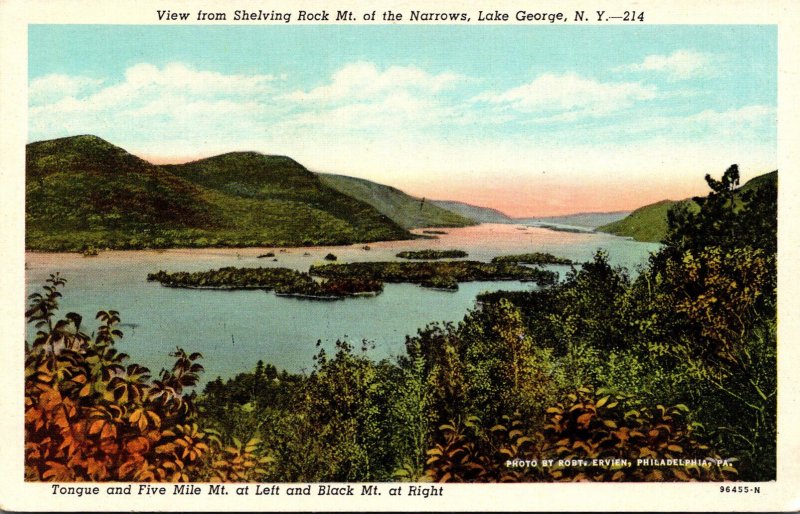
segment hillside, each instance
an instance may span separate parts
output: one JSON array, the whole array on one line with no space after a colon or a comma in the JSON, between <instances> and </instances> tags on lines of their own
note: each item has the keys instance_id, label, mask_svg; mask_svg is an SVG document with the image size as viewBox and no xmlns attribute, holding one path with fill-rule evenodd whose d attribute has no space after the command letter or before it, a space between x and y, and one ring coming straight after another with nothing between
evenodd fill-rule
<instances>
[{"instance_id":1,"label":"hillside","mask_svg":"<svg viewBox=\"0 0 800 514\"><path fill-rule=\"evenodd\" d=\"M774 171L760 175L751 179L739 188L739 192L742 193L750 190L754 190L760 188L761 186L771 182L777 183L778 177L778 171L774 169Z\"/></svg>"},{"instance_id":2,"label":"hillside","mask_svg":"<svg viewBox=\"0 0 800 514\"><path fill-rule=\"evenodd\" d=\"M464 217L474 220L479 223L503 223L510 224L517 222L498 210L490 208L476 206L462 202L441 200L430 200L431 203L441 208L457 214Z\"/></svg>"},{"instance_id":3,"label":"hillside","mask_svg":"<svg viewBox=\"0 0 800 514\"><path fill-rule=\"evenodd\" d=\"M398 225L368 204L341 193L322 183L317 176L292 159L284 156L269 156L251 152L235 152L180 165L172 165L162 167L173 174L216 193L227 208L223 209L224 219L242 228L266 226L271 231L273 239L299 244L336 244L409 238L409 234Z\"/></svg>"},{"instance_id":4,"label":"hillside","mask_svg":"<svg viewBox=\"0 0 800 514\"><path fill-rule=\"evenodd\" d=\"M597 230L625 237L630 237L637 241L650 242L660 242L667 233L667 211L678 203L684 203L694 210L698 209L697 203L690 199L686 199L678 202L669 200L663 200L659 202L638 208L625 218L616 222L597 227ZM763 185L777 180L777 170L753 178L743 185L737 190L739 194L759 188Z\"/></svg>"},{"instance_id":5,"label":"hillside","mask_svg":"<svg viewBox=\"0 0 800 514\"><path fill-rule=\"evenodd\" d=\"M155 166L97 137L85 135L32 143L26 147L26 249L78 251L88 247L107 248L141 248L339 244L409 238L408 232L368 205L323 185L315 175L291 159L250 153L232 153L182 165Z\"/></svg>"},{"instance_id":6,"label":"hillside","mask_svg":"<svg viewBox=\"0 0 800 514\"><path fill-rule=\"evenodd\" d=\"M605 232L624 237L630 237L637 241L648 242L660 242L667 231L667 212L678 202L671 200L663 200L658 202L641 207L631 212L628 216L621 220L598 227L598 231ZM683 200L683 202L689 202L696 207L695 203L690 200Z\"/></svg>"},{"instance_id":7,"label":"hillside","mask_svg":"<svg viewBox=\"0 0 800 514\"><path fill-rule=\"evenodd\" d=\"M370 205L405 229L416 228L441 227L461 227L477 224L473 220L437 206L429 201L411 196L396 188L357 178L332 174L321 174L316 174L322 183L340 192Z\"/></svg>"}]
</instances>

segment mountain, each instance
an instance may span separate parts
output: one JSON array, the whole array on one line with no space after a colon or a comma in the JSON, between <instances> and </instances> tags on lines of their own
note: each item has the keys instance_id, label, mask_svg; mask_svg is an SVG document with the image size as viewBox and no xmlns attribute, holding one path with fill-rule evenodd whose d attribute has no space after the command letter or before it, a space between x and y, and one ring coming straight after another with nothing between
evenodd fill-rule
<instances>
[{"instance_id":1,"label":"mountain","mask_svg":"<svg viewBox=\"0 0 800 514\"><path fill-rule=\"evenodd\" d=\"M405 229L435 227L461 227L477 224L473 220L437 206L429 201L411 196L398 189L363 179L333 174L320 174L316 174L322 183L340 192L370 205Z\"/></svg>"},{"instance_id":2,"label":"mountain","mask_svg":"<svg viewBox=\"0 0 800 514\"><path fill-rule=\"evenodd\" d=\"M517 222L498 210L490 208L476 206L462 202L441 200L430 200L431 203L441 208L473 220L479 223L501 223L512 224Z\"/></svg>"},{"instance_id":3,"label":"mountain","mask_svg":"<svg viewBox=\"0 0 800 514\"><path fill-rule=\"evenodd\" d=\"M544 223L552 223L556 224L594 229L599 226L609 224L621 220L631 213L631 211L615 211L613 212L596 212L580 213L558 216L527 218L515 218L516 222L521 224Z\"/></svg>"},{"instance_id":4,"label":"mountain","mask_svg":"<svg viewBox=\"0 0 800 514\"><path fill-rule=\"evenodd\" d=\"M630 237L637 241L650 242L660 242L667 234L667 212L674 206L679 203L687 205L689 209L695 211L699 210L699 206L691 198L679 201L665 200L641 207L635 210L624 219L598 227L597 230L625 237ZM739 195L747 191L756 189L768 183L777 181L777 170L753 178L743 185L737 191Z\"/></svg>"},{"instance_id":5,"label":"mountain","mask_svg":"<svg viewBox=\"0 0 800 514\"><path fill-rule=\"evenodd\" d=\"M253 152L234 152L181 165L162 166L164 169L175 175L218 194L229 204L224 216L229 222L249 227L268 226L273 233L273 239L300 244L342 244L356 242L403 239L411 237L404 229L368 204L344 194L322 183L318 176L289 157L265 155Z\"/></svg>"},{"instance_id":6,"label":"mountain","mask_svg":"<svg viewBox=\"0 0 800 514\"><path fill-rule=\"evenodd\" d=\"M232 153L180 165L156 166L95 136L85 135L32 143L26 146L26 247L35 250L80 250L92 246L100 248L153 248L195 246L251 246L337 244L410 238L410 234L371 206L341 193L321 183L317 176L292 159L248 152Z\"/></svg>"}]
</instances>

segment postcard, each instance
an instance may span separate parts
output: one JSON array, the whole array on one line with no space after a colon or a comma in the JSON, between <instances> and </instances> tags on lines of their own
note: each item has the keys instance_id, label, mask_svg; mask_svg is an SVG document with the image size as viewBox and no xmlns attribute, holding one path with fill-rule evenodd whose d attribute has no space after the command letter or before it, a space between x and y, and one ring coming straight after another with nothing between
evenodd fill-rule
<instances>
[{"instance_id":1,"label":"postcard","mask_svg":"<svg viewBox=\"0 0 800 514\"><path fill-rule=\"evenodd\" d=\"M789 2L639 2L445 1L101 2L7 2L0 6L2 29L2 187L4 360L1 507L9 510L532 511L541 510L797 510L797 362L796 191L798 8Z\"/></svg>"}]
</instances>

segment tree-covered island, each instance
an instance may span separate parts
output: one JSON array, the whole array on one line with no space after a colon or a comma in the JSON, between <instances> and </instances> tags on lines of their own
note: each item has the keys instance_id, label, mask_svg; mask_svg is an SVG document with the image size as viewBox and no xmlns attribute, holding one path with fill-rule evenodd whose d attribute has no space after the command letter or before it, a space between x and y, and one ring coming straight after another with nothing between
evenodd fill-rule
<instances>
[{"instance_id":1,"label":"tree-covered island","mask_svg":"<svg viewBox=\"0 0 800 514\"><path fill-rule=\"evenodd\" d=\"M432 260L443 259L464 258L468 256L468 252L461 250L441 250L423 249L425 250L411 251L402 251L396 254L397 258L420 260Z\"/></svg>"},{"instance_id":2,"label":"tree-covered island","mask_svg":"<svg viewBox=\"0 0 800 514\"><path fill-rule=\"evenodd\" d=\"M548 253L540 252L531 252L531 253L508 255L494 257L491 262L496 263L507 263L528 264L541 265L546 264L569 265L574 263L569 259L558 257Z\"/></svg>"},{"instance_id":3,"label":"tree-covered island","mask_svg":"<svg viewBox=\"0 0 800 514\"><path fill-rule=\"evenodd\" d=\"M319 282L314 280L309 274L282 267L270 268L247 268L225 267L220 269L201 272L171 272L161 271L147 275L147 281L156 281L167 287L206 289L261 289L267 291L273 291L278 295L304 297L314 299L335 299L355 296L376 295L383 291L383 285L380 281L359 277L339 277Z\"/></svg>"},{"instance_id":4,"label":"tree-covered island","mask_svg":"<svg viewBox=\"0 0 800 514\"><path fill-rule=\"evenodd\" d=\"M161 271L147 275L147 281L156 281L165 286L204 289L261 289L281 295L326 299L381 293L384 283L412 283L428 287L451 290L458 288L458 282L477 281L503 281L508 280L531 281L541 285L554 284L558 276L555 272L505 263L485 263L474 261L443 261L439 262L375 262L317 265L311 266L308 273L284 268L242 268L230 267L200 272L172 272ZM315 281L312 276L323 277L323 282Z\"/></svg>"}]
</instances>

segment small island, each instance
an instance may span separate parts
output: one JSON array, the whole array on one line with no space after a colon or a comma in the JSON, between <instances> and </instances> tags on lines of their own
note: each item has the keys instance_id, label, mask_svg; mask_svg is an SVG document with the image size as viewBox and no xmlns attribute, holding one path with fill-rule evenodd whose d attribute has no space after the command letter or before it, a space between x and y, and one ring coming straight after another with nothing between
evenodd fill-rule
<instances>
[{"instance_id":1,"label":"small island","mask_svg":"<svg viewBox=\"0 0 800 514\"><path fill-rule=\"evenodd\" d=\"M421 262L363 262L339 264L313 265L309 271L311 275L328 278L339 278L360 277L390 283L412 283L439 289L455 290L459 282L484 281L509 281L513 280L534 282L541 286L555 284L559 275L552 271L533 268L512 263L490 263L475 261L441 261L435 262L423 261Z\"/></svg>"},{"instance_id":2,"label":"small island","mask_svg":"<svg viewBox=\"0 0 800 514\"><path fill-rule=\"evenodd\" d=\"M384 286L380 281L358 277L339 277L320 282L315 281L309 274L286 268L246 268L227 267L219 269L201 272L179 272L169 273L164 271L148 274L147 280L160 282L164 287L207 289L224 289L229 290L258 289L273 291L280 296L290 296L313 299L330 300L360 296L373 296L382 292Z\"/></svg>"},{"instance_id":3,"label":"small island","mask_svg":"<svg viewBox=\"0 0 800 514\"><path fill-rule=\"evenodd\" d=\"M431 260L453 258L464 258L468 256L468 253L462 250L440 250L424 249L426 250L412 251L402 251L396 254L397 258L420 260Z\"/></svg>"},{"instance_id":4,"label":"small island","mask_svg":"<svg viewBox=\"0 0 800 514\"><path fill-rule=\"evenodd\" d=\"M491 262L494 263L505 263L528 264L540 265L551 264L570 265L575 263L569 259L558 257L548 253L536 252L530 253L500 256L494 257Z\"/></svg>"},{"instance_id":5,"label":"small island","mask_svg":"<svg viewBox=\"0 0 800 514\"><path fill-rule=\"evenodd\" d=\"M548 224L541 224L530 228L541 228L553 231L570 233L583 234L588 234L596 232L590 229L583 229L575 227L560 226L556 225Z\"/></svg>"}]
</instances>

